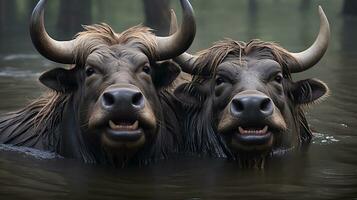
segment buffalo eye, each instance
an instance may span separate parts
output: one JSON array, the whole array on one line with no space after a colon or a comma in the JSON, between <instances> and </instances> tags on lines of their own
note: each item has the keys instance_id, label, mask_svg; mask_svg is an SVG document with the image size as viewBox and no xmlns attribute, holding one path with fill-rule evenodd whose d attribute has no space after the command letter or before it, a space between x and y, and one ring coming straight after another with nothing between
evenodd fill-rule
<instances>
[{"instance_id":1,"label":"buffalo eye","mask_svg":"<svg viewBox=\"0 0 357 200\"><path fill-rule=\"evenodd\" d=\"M224 79L221 77L217 77L215 81L216 82L216 86L218 86L222 84L223 82L224 84Z\"/></svg>"},{"instance_id":2,"label":"buffalo eye","mask_svg":"<svg viewBox=\"0 0 357 200\"><path fill-rule=\"evenodd\" d=\"M145 64L142 69L142 71L146 73L147 74L151 75L151 68L149 64Z\"/></svg>"},{"instance_id":3,"label":"buffalo eye","mask_svg":"<svg viewBox=\"0 0 357 200\"><path fill-rule=\"evenodd\" d=\"M91 67L87 67L85 72L87 77L88 77L94 74L95 72L95 70Z\"/></svg>"},{"instance_id":4,"label":"buffalo eye","mask_svg":"<svg viewBox=\"0 0 357 200\"><path fill-rule=\"evenodd\" d=\"M277 74L274 79L274 81L275 81L280 84L281 84L283 80L283 76L281 74Z\"/></svg>"}]
</instances>

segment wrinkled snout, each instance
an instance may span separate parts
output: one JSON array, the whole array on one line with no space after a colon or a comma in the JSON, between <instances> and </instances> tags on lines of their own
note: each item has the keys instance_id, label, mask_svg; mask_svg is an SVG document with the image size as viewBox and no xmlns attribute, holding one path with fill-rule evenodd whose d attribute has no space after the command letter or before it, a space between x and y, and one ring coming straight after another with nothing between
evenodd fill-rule
<instances>
[{"instance_id":1,"label":"wrinkled snout","mask_svg":"<svg viewBox=\"0 0 357 200\"><path fill-rule=\"evenodd\" d=\"M103 140L105 144L115 148L124 145L129 145L131 148L140 146L144 144L146 139L146 135L153 135L156 128L156 118L147 100L141 90L134 85L128 84L115 84L106 89L99 98L94 111L89 121L89 126L93 129L103 131Z\"/></svg>"},{"instance_id":2,"label":"wrinkled snout","mask_svg":"<svg viewBox=\"0 0 357 200\"><path fill-rule=\"evenodd\" d=\"M103 92L103 93L101 97L101 105L103 109L110 111L114 111L114 110L121 113L125 115L125 114L129 115L134 112L137 112L145 108L145 99L141 91L138 89L134 87L117 87L115 88L110 88Z\"/></svg>"},{"instance_id":3,"label":"wrinkled snout","mask_svg":"<svg viewBox=\"0 0 357 200\"><path fill-rule=\"evenodd\" d=\"M232 116L239 119L243 123L248 125L253 124L259 124L263 120L269 117L273 114L274 109L274 105L272 101L269 97L262 93L254 92L243 92L234 96L231 102L230 109Z\"/></svg>"}]
</instances>

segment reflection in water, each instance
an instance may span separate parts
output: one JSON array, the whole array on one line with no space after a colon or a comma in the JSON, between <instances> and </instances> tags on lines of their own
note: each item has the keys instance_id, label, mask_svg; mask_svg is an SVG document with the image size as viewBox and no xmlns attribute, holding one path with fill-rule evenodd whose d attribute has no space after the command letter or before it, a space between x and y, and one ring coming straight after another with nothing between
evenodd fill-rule
<instances>
[{"instance_id":1,"label":"reflection in water","mask_svg":"<svg viewBox=\"0 0 357 200\"><path fill-rule=\"evenodd\" d=\"M322 5L330 21L332 32L332 39L330 47L326 55L316 67L295 77L295 80L316 77L326 82L331 90L331 96L324 102L308 111L307 117L315 133L315 138L307 151L293 154L270 161L268 167L263 171L238 169L235 164L221 160L207 160L195 158L179 158L140 168L116 169L105 166L88 165L69 159L54 158L53 154L47 152L33 153L37 155L48 155L39 159L32 156L32 149L15 149L8 147L0 146L0 196L5 199L22 199L33 197L44 199L177 199L236 199L240 197L247 199L346 199L357 198L357 123L357 95L354 91L357 87L357 49L357 18L340 16L342 1L238 1L234 0L216 1L196 1L192 2L196 11L198 31L193 47L194 51L208 47L214 41L227 37L246 41L258 37L265 40L275 40L292 51L300 51L312 43L319 24L316 9L318 4ZM43 90L37 80L40 73L51 68L63 66L43 59L33 48L27 34L28 3L24 3L22 12L17 15L18 23L11 22L12 27L0 27L0 113L20 108L31 99L39 96ZM142 17L142 0L124 1L108 0L101 3L93 0L92 22L105 21L120 30L144 21ZM48 17L49 32L56 30L58 4L51 1L49 5ZM177 11L179 3L171 1ZM13 0L4 0L9 3ZM2 24L4 18L0 17ZM5 12L0 12L1 17Z\"/></svg>"}]
</instances>

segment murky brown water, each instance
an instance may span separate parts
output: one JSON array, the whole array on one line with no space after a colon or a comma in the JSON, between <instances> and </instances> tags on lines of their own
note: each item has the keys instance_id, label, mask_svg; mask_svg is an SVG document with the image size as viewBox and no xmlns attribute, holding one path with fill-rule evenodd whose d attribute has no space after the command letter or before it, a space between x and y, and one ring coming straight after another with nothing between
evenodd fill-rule
<instances>
[{"instance_id":1,"label":"murky brown water","mask_svg":"<svg viewBox=\"0 0 357 200\"><path fill-rule=\"evenodd\" d=\"M124 169L115 169L105 166L87 165L70 159L56 158L53 154L22 149L22 153L10 150L5 146L0 146L0 199L217 199L357 199L357 47L357 18L345 18L340 14L342 1L313 1L302 11L299 1L290 2L279 0L259 1L257 13L249 11L247 1L226 0L222 1L194 0L193 5L196 10L198 29L197 37L191 51L207 48L212 42L227 37L242 40L257 38L277 41L287 49L299 51L311 44L318 30L317 5L321 4L325 10L332 28L332 40L328 52L316 67L295 77L296 80L311 77L316 77L326 82L331 90L331 96L321 104L313 106L307 115L311 125L316 132L314 141L306 153L291 155L285 159L272 161L265 170L244 170L237 168L235 164L220 160L201 160L186 158L162 162L148 167ZM44 89L37 81L39 74L43 71L59 65L46 60L35 52L31 45L27 32L14 32L0 35L0 113L19 108L31 99L38 97ZM120 6L122 2L110 1L102 1L109 4L105 17L93 16L94 23L98 17L111 24L119 30L142 22L141 2L137 0L129 8ZM174 7L179 10L175 2ZM25 16L22 20L25 25Z\"/></svg>"}]
</instances>

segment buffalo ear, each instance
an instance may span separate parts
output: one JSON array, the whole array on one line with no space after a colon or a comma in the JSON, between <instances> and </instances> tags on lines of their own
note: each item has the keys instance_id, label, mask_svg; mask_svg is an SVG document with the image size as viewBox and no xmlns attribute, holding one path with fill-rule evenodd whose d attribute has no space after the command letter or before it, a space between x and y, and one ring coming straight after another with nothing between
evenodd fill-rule
<instances>
[{"instance_id":1,"label":"buffalo ear","mask_svg":"<svg viewBox=\"0 0 357 200\"><path fill-rule=\"evenodd\" d=\"M159 88L168 86L177 78L181 71L180 67L175 63L171 61L164 61L162 62L157 62L153 72L153 81L155 85L155 86Z\"/></svg>"},{"instance_id":2,"label":"buffalo ear","mask_svg":"<svg viewBox=\"0 0 357 200\"><path fill-rule=\"evenodd\" d=\"M39 77L39 81L43 84L49 88L54 90L58 92L61 92L65 93L74 91L78 86L76 75L76 70L74 69L66 70L68 69L59 68L55 68L44 73Z\"/></svg>"},{"instance_id":3,"label":"buffalo ear","mask_svg":"<svg viewBox=\"0 0 357 200\"><path fill-rule=\"evenodd\" d=\"M201 84L197 83L191 83L186 83L182 84L175 89L174 94L177 99L184 105L192 107L198 107L202 106L207 97L209 93L209 86L208 82L202 83Z\"/></svg>"},{"instance_id":4,"label":"buffalo ear","mask_svg":"<svg viewBox=\"0 0 357 200\"><path fill-rule=\"evenodd\" d=\"M299 105L306 104L314 103L318 102L328 95L329 91L327 85L323 82L319 80L315 79L305 79L307 80L302 80L295 83L293 85L290 91L291 95L293 99L293 102Z\"/></svg>"}]
</instances>

